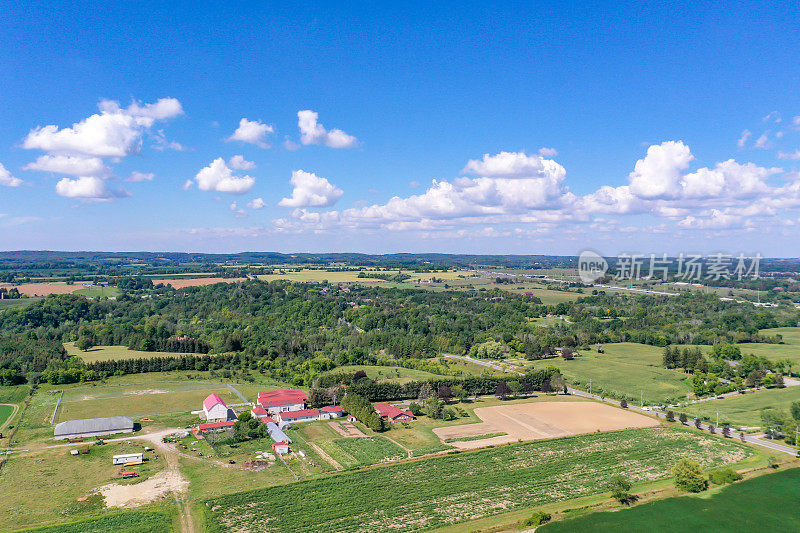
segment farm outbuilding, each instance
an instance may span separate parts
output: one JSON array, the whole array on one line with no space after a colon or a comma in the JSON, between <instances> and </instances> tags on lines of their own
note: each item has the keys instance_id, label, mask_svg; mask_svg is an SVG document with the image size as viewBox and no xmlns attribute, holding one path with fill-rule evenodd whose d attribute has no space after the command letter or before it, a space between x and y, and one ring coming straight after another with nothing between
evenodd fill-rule
<instances>
[{"instance_id":1,"label":"farm outbuilding","mask_svg":"<svg viewBox=\"0 0 800 533\"><path fill-rule=\"evenodd\" d=\"M203 400L203 413L207 422L211 423L216 422L224 422L230 420L235 417L232 412L218 394L211 394Z\"/></svg>"},{"instance_id":2,"label":"farm outbuilding","mask_svg":"<svg viewBox=\"0 0 800 533\"><path fill-rule=\"evenodd\" d=\"M284 390L262 391L258 393L258 399L257 403L271 415L276 415L281 412L305 410L307 396L306 393L300 389L282 389Z\"/></svg>"},{"instance_id":3,"label":"farm outbuilding","mask_svg":"<svg viewBox=\"0 0 800 533\"><path fill-rule=\"evenodd\" d=\"M391 422L406 421L412 420L415 418L412 412L399 409L399 408L393 405L384 403L375 403L374 408L381 417L386 419Z\"/></svg>"},{"instance_id":4,"label":"farm outbuilding","mask_svg":"<svg viewBox=\"0 0 800 533\"><path fill-rule=\"evenodd\" d=\"M290 443L293 441L273 422L267 422L267 430L270 438L276 442L283 442Z\"/></svg>"},{"instance_id":5,"label":"farm outbuilding","mask_svg":"<svg viewBox=\"0 0 800 533\"><path fill-rule=\"evenodd\" d=\"M140 453L134 453L115 455L111 458L114 465L123 465L133 463L139 463L143 461L143 453L139 452Z\"/></svg>"},{"instance_id":6,"label":"farm outbuilding","mask_svg":"<svg viewBox=\"0 0 800 533\"><path fill-rule=\"evenodd\" d=\"M284 454L289 453L290 449L288 444L284 442L275 442L277 443L273 443L272 447L275 452L279 454Z\"/></svg>"},{"instance_id":7,"label":"farm outbuilding","mask_svg":"<svg viewBox=\"0 0 800 533\"><path fill-rule=\"evenodd\" d=\"M56 425L54 431L54 437L57 439L66 439L99 436L121 433L130 433L134 431L134 422L133 417L123 416L108 417L74 420L62 422Z\"/></svg>"}]
</instances>

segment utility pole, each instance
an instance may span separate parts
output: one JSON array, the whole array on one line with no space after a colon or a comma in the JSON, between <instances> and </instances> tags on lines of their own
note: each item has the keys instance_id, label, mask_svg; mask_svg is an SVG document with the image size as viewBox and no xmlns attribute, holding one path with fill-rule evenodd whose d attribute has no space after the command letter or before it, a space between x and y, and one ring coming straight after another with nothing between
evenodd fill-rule
<instances>
[{"instance_id":1,"label":"utility pole","mask_svg":"<svg viewBox=\"0 0 800 533\"><path fill-rule=\"evenodd\" d=\"M590 377L590 396L592 393L592 380Z\"/></svg>"},{"instance_id":2,"label":"utility pole","mask_svg":"<svg viewBox=\"0 0 800 533\"><path fill-rule=\"evenodd\" d=\"M716 413L716 426L719 427L719 413L717 408Z\"/></svg>"},{"instance_id":3,"label":"utility pole","mask_svg":"<svg viewBox=\"0 0 800 533\"><path fill-rule=\"evenodd\" d=\"M643 390L640 390L640 407L643 408Z\"/></svg>"}]
</instances>

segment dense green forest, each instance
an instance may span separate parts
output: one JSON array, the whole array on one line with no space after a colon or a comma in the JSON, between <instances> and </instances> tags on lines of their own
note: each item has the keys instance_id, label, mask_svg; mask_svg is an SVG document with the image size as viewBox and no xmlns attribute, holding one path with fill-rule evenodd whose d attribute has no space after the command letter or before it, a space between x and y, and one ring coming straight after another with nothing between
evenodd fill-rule
<instances>
[{"instance_id":1,"label":"dense green forest","mask_svg":"<svg viewBox=\"0 0 800 533\"><path fill-rule=\"evenodd\" d=\"M428 359L444 353L485 355L495 349L535 360L552 354L554 347L580 347L597 343L632 342L661 346L673 344L707 344L778 341L758 333L763 328L798 325L798 311L784 308L754 311L752 306L693 292L675 296L627 295L598 293L555 305L543 305L539 299L497 290L440 291L249 280L238 283L220 284L176 290L164 286L149 290L132 281L120 298L91 300L75 295L51 296L26 307L0 311L0 365L6 383L32 377L54 382L96 379L102 375L177 369L228 369L256 371L298 384L310 384L316 375L341 365L390 363L420 369L437 365ZM79 359L68 359L60 343L77 340L79 346L122 345L138 350L204 354L227 354L223 357L191 356L99 363L85 367ZM560 314L568 319L544 328L533 319Z\"/></svg>"}]
</instances>

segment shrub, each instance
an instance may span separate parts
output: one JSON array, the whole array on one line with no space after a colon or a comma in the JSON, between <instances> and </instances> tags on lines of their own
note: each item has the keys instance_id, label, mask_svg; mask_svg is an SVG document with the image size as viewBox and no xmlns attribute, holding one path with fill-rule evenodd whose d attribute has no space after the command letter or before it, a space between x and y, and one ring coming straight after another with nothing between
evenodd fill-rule
<instances>
[{"instance_id":1,"label":"shrub","mask_svg":"<svg viewBox=\"0 0 800 533\"><path fill-rule=\"evenodd\" d=\"M529 518L522 524L527 527L530 526L538 526L548 522L551 518L551 514L541 511L535 511L530 518Z\"/></svg>"},{"instance_id":2,"label":"shrub","mask_svg":"<svg viewBox=\"0 0 800 533\"><path fill-rule=\"evenodd\" d=\"M681 489L690 492L700 492L707 489L708 485L708 481L702 473L701 466L695 461L687 458L683 458L673 467L672 472L675 479L675 485Z\"/></svg>"},{"instance_id":3,"label":"shrub","mask_svg":"<svg viewBox=\"0 0 800 533\"><path fill-rule=\"evenodd\" d=\"M619 404L621 408L627 408L628 406L627 401L624 397L620 402L620 404Z\"/></svg>"},{"instance_id":4,"label":"shrub","mask_svg":"<svg viewBox=\"0 0 800 533\"><path fill-rule=\"evenodd\" d=\"M709 473L709 480L713 483L717 485L729 484L742 479L742 475L734 470L730 468L726 468Z\"/></svg>"}]
</instances>

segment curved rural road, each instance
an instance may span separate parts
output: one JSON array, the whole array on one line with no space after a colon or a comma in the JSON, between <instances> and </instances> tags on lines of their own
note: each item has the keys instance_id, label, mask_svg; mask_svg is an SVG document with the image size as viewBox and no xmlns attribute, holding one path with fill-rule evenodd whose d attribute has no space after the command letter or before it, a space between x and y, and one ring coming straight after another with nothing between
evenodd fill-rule
<instances>
[{"instance_id":1,"label":"curved rural road","mask_svg":"<svg viewBox=\"0 0 800 533\"><path fill-rule=\"evenodd\" d=\"M13 408L12 412L6 420L0 427L0 433L2 433L5 429L11 422L19 410L19 405L15 404L12 404L0 404L1 405L7 405Z\"/></svg>"}]
</instances>

